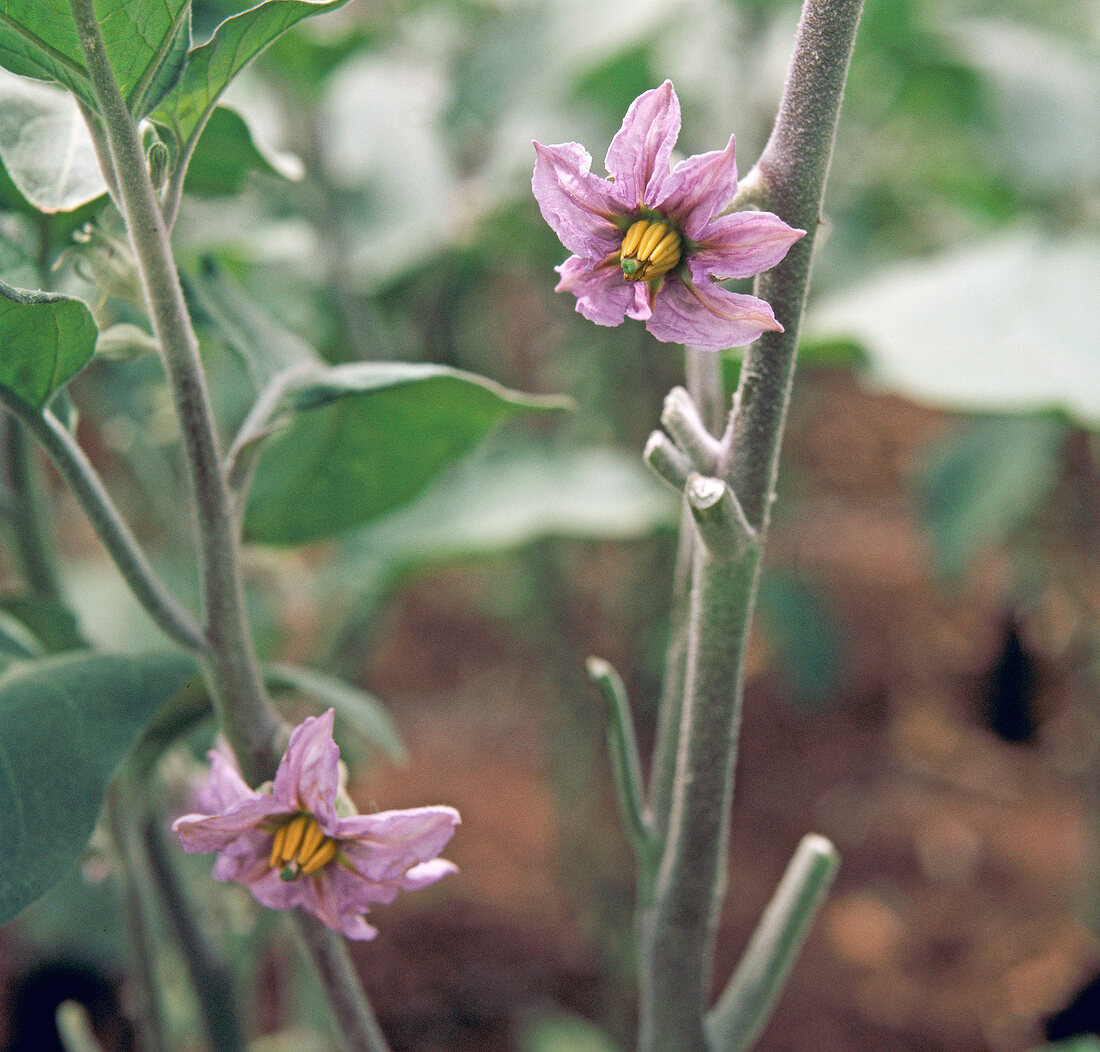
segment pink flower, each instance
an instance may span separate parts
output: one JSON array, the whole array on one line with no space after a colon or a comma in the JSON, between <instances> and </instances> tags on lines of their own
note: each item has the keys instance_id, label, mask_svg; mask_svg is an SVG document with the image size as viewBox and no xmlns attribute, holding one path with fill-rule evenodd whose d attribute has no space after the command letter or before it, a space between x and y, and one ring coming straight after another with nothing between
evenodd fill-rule
<instances>
[{"instance_id":1,"label":"pink flower","mask_svg":"<svg viewBox=\"0 0 1100 1052\"><path fill-rule=\"evenodd\" d=\"M172 827L187 852L219 852L213 876L245 885L262 905L281 909L301 907L347 937L362 940L374 938L378 931L362 917L373 903L390 903L400 890L417 890L457 870L453 864L437 857L461 819L453 807L437 806L340 817L335 806L339 787L339 750L332 737L334 714L331 709L320 717L310 717L295 729L270 789L255 792L244 782L232 758L216 750L210 752L211 772L203 804L213 813L186 815L176 820Z\"/></svg>"},{"instance_id":2,"label":"pink flower","mask_svg":"<svg viewBox=\"0 0 1100 1052\"><path fill-rule=\"evenodd\" d=\"M575 293L578 312L599 325L616 326L627 316L643 321L656 339L714 350L750 343L766 330L783 331L770 306L758 298L725 290L716 282L753 275L775 266L804 231L793 229L774 214L752 210L718 216L731 202L737 187L733 136L724 150L689 157L670 170L670 157L680 130L680 106L671 82L640 95L632 104L605 157L610 180L591 174L591 155L577 142L545 147L537 142L533 190L544 218L573 255L556 269L562 277L555 290Z\"/></svg>"}]
</instances>

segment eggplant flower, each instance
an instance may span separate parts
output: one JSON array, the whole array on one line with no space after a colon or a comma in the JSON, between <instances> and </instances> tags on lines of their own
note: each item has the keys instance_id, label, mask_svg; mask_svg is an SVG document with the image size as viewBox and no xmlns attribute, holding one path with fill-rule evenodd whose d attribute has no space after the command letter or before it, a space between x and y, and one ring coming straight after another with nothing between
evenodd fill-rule
<instances>
[{"instance_id":1,"label":"eggplant flower","mask_svg":"<svg viewBox=\"0 0 1100 1052\"><path fill-rule=\"evenodd\" d=\"M276 909L302 908L350 939L371 940L378 931L363 918L372 904L392 902L400 890L418 890L457 870L451 862L437 858L461 819L452 807L439 806L340 816L336 807L346 799L340 788L339 750L332 737L334 714L331 709L320 717L309 717L294 730L273 782L255 792L244 782L232 758L219 750L210 751L211 770L202 805L212 813L184 815L171 826L187 852L220 853L213 870L216 879L244 884L261 904Z\"/></svg>"},{"instance_id":2,"label":"eggplant flower","mask_svg":"<svg viewBox=\"0 0 1100 1052\"><path fill-rule=\"evenodd\" d=\"M670 170L670 158L681 128L680 104L670 81L643 94L633 101L606 155L607 180L591 173L592 156L578 143L545 146L537 142L533 190L543 216L572 256L556 268L561 277L555 291L571 291L577 298L577 311L599 325L618 326L626 316L643 321L656 339L713 350L748 344L766 330L783 331L770 306L758 297L730 292L716 282L754 275L775 266L804 231L792 228L771 212L745 211L719 215L732 201L738 185L732 135L725 149L689 157Z\"/></svg>"}]
</instances>

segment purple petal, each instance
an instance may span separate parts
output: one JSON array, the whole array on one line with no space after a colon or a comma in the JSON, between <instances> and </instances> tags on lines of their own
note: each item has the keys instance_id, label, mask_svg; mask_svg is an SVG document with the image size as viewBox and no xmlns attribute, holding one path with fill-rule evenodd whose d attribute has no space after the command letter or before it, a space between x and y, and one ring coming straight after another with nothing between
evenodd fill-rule
<instances>
[{"instance_id":1,"label":"purple petal","mask_svg":"<svg viewBox=\"0 0 1100 1052\"><path fill-rule=\"evenodd\" d=\"M447 860L437 858L410 868L400 880L401 889L405 891L419 890L436 882L444 877L458 872L458 867Z\"/></svg>"},{"instance_id":2,"label":"purple petal","mask_svg":"<svg viewBox=\"0 0 1100 1052\"><path fill-rule=\"evenodd\" d=\"M624 211L612 193L612 185L590 172L592 158L577 142L546 147L535 141L536 157L532 187L542 215L569 251L586 258L601 259L617 250L622 235L613 220Z\"/></svg>"},{"instance_id":3,"label":"purple petal","mask_svg":"<svg viewBox=\"0 0 1100 1052\"><path fill-rule=\"evenodd\" d=\"M367 940L377 935L377 930L362 918L372 904L392 902L397 893L397 887L370 885L337 866L328 868L312 880L310 896L303 904L306 909L328 926L352 939Z\"/></svg>"},{"instance_id":4,"label":"purple petal","mask_svg":"<svg viewBox=\"0 0 1100 1052\"><path fill-rule=\"evenodd\" d=\"M577 298L576 310L592 322L606 326L620 325L628 312L637 310L635 286L626 281L617 262L608 259L593 267L587 262L575 255L554 269L562 276L554 291L571 291Z\"/></svg>"},{"instance_id":5,"label":"purple petal","mask_svg":"<svg viewBox=\"0 0 1100 1052\"><path fill-rule=\"evenodd\" d=\"M647 328L658 340L687 344L707 350L718 350L750 343L766 330L782 331L769 305L756 297L733 293L711 282L697 285L674 278L665 281L657 296L652 316L647 323Z\"/></svg>"},{"instance_id":6,"label":"purple petal","mask_svg":"<svg viewBox=\"0 0 1100 1052\"><path fill-rule=\"evenodd\" d=\"M670 81L666 80L660 87L646 92L636 98L629 108L621 128L612 141L606 156L606 168L614 180L614 196L629 210L634 211L663 197L663 187L669 176L670 157L680 131L681 117L680 104Z\"/></svg>"},{"instance_id":7,"label":"purple petal","mask_svg":"<svg viewBox=\"0 0 1100 1052\"><path fill-rule=\"evenodd\" d=\"M257 828L268 816L285 812L285 808L272 798L263 794L255 794L254 798L243 801L226 813L213 815L191 814L180 817L172 824L172 830L178 837L185 851L193 853L206 853L225 850L233 841L245 834L256 831L257 835L268 836Z\"/></svg>"},{"instance_id":8,"label":"purple petal","mask_svg":"<svg viewBox=\"0 0 1100 1052\"><path fill-rule=\"evenodd\" d=\"M451 838L460 818L454 808L439 806L384 812L372 815L359 815L339 820L337 834L343 854L361 876L371 882L382 883L400 879L411 867L434 859Z\"/></svg>"},{"instance_id":9,"label":"purple petal","mask_svg":"<svg viewBox=\"0 0 1100 1052\"><path fill-rule=\"evenodd\" d=\"M791 227L776 215L767 212L743 211L719 217L708 226L697 247L688 258L689 267L696 284L703 284L707 278L713 277L719 280L748 277L769 269L782 260L793 243L806 233Z\"/></svg>"},{"instance_id":10,"label":"purple petal","mask_svg":"<svg viewBox=\"0 0 1100 1052\"><path fill-rule=\"evenodd\" d=\"M633 283L634 299L632 305L627 309L626 314L633 319L645 321L652 315L652 300L651 291L647 282L640 282Z\"/></svg>"},{"instance_id":11,"label":"purple petal","mask_svg":"<svg viewBox=\"0 0 1100 1052\"><path fill-rule=\"evenodd\" d=\"M661 200L653 203L652 207L671 219L688 238L697 241L706 236L708 223L729 204L737 189L737 175L734 137L731 136L726 149L693 156L679 163L665 181Z\"/></svg>"},{"instance_id":12,"label":"purple petal","mask_svg":"<svg viewBox=\"0 0 1100 1052\"><path fill-rule=\"evenodd\" d=\"M209 751L207 755L211 765L208 780L196 799L196 803L200 810L206 813L224 813L242 801L259 795L247 785L240 774L234 757L229 753L227 745L219 744L219 748Z\"/></svg>"},{"instance_id":13,"label":"purple petal","mask_svg":"<svg viewBox=\"0 0 1100 1052\"><path fill-rule=\"evenodd\" d=\"M332 738L334 710L330 709L319 717L308 717L292 732L288 747L275 775L273 795L286 811L302 810L313 814L326 832L333 827L336 820L334 801L339 782L339 750Z\"/></svg>"}]
</instances>

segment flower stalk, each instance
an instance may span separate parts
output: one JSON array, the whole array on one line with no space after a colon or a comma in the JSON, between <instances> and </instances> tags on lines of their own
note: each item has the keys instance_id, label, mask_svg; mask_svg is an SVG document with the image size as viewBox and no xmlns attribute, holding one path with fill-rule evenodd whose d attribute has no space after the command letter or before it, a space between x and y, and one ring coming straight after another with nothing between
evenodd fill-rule
<instances>
[{"instance_id":1,"label":"flower stalk","mask_svg":"<svg viewBox=\"0 0 1100 1052\"><path fill-rule=\"evenodd\" d=\"M92 0L70 0L70 8L84 55L97 112L90 124L105 177L116 193L135 255L153 329L164 361L183 437L196 519L204 619L204 637L209 649L200 659L219 722L250 783L258 784L274 775L281 751L282 725L265 691L247 617L240 566L238 526L221 462L211 406L196 337L186 307L165 220L150 178L138 130L123 98L109 62ZM382 1052L386 1048L343 942L326 930L305 939L340 1027L356 1046Z\"/></svg>"}]
</instances>

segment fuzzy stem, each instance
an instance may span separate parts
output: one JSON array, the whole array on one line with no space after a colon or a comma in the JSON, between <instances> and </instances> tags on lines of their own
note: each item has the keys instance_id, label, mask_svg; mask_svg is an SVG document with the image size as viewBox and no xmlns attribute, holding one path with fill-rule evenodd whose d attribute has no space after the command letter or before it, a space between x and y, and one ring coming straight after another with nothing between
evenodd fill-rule
<instances>
[{"instance_id":1,"label":"fuzzy stem","mask_svg":"<svg viewBox=\"0 0 1100 1052\"><path fill-rule=\"evenodd\" d=\"M800 843L761 919L733 976L705 1024L712 1052L743 1052L754 1042L770 1016L788 975L839 867L839 856L831 843L821 836L807 835Z\"/></svg>"},{"instance_id":2,"label":"fuzzy stem","mask_svg":"<svg viewBox=\"0 0 1100 1052\"><path fill-rule=\"evenodd\" d=\"M608 744L624 830L636 854L642 859L653 854L655 845L651 820L645 803L641 772L632 718L624 684L616 671L607 661L591 656L585 664L590 677L603 696L606 705Z\"/></svg>"},{"instance_id":3,"label":"fuzzy stem","mask_svg":"<svg viewBox=\"0 0 1100 1052\"><path fill-rule=\"evenodd\" d=\"M72 489L99 537L135 596L158 627L175 642L190 651L200 654L209 648L201 629L189 612L179 604L162 583L105 489L93 466L66 427L50 411L37 412L0 389L0 401L37 439L61 475Z\"/></svg>"},{"instance_id":4,"label":"fuzzy stem","mask_svg":"<svg viewBox=\"0 0 1100 1052\"><path fill-rule=\"evenodd\" d=\"M313 917L297 909L294 916L298 932L316 968L342 1032L347 1047L355 1052L389 1052L389 1047L363 991L361 983L342 940Z\"/></svg>"},{"instance_id":5,"label":"fuzzy stem","mask_svg":"<svg viewBox=\"0 0 1100 1052\"><path fill-rule=\"evenodd\" d=\"M91 0L70 0L118 187L119 199L144 289L155 334L163 354L186 449L197 517L206 635L211 646L205 662L218 718L248 782L256 785L273 775L279 756L275 746L279 722L263 687L246 616L239 564L238 541L229 493L223 480L211 406L198 351L198 342L191 324L159 204L150 181L139 135L112 72Z\"/></svg>"},{"instance_id":6,"label":"fuzzy stem","mask_svg":"<svg viewBox=\"0 0 1100 1052\"><path fill-rule=\"evenodd\" d=\"M281 754L281 723L264 688L247 617L240 570L239 539L231 496L223 476L211 405L199 354L198 341L190 321L163 216L149 177L137 127L124 101L109 62L92 0L69 0L81 44L118 188L119 200L139 270L155 335L161 348L183 436L197 519L203 604L209 652L200 657L217 716L246 780L256 786L274 775ZM341 939L326 930L307 939L334 1012L355 1047L383 1050L385 1046ZM317 922L299 917L300 926L309 931ZM379 1039L365 1044L368 1034Z\"/></svg>"},{"instance_id":7,"label":"fuzzy stem","mask_svg":"<svg viewBox=\"0 0 1100 1052\"><path fill-rule=\"evenodd\" d=\"M221 958L197 920L192 906L171 861L165 840L163 821L159 816L148 816L143 822L142 839L153 887L158 893L161 906L173 930L198 1001L209 1046L212 1052L243 1052L245 1045L234 992L234 983L231 970Z\"/></svg>"},{"instance_id":8,"label":"fuzzy stem","mask_svg":"<svg viewBox=\"0 0 1100 1052\"><path fill-rule=\"evenodd\" d=\"M679 568L690 553L693 585L685 629L673 637L654 764L652 805L657 832L665 836L660 866L640 880L641 1003L639 1049L643 1052L705 1052L708 1046L704 1025L717 916L725 890L730 815L744 673L743 658L755 601L761 553L771 506L816 230L845 79L862 0L806 0L779 114L769 144L749 182L754 199L808 233L774 269L757 280L757 293L770 302L786 332L766 334L748 350L730 423L722 440L715 475L729 486L712 505L705 498L699 530L684 531ZM679 675L683 661L683 697L676 697L676 679ZM730 544L712 530L729 526ZM704 409L708 423L717 415Z\"/></svg>"}]
</instances>

